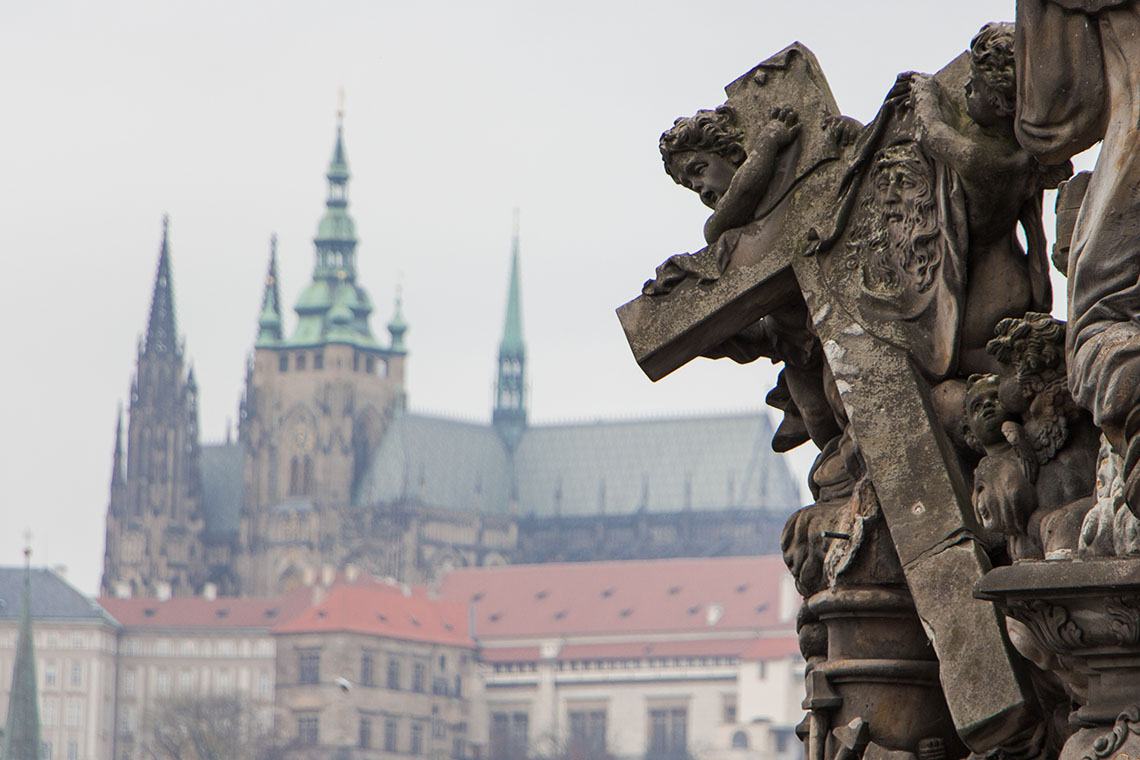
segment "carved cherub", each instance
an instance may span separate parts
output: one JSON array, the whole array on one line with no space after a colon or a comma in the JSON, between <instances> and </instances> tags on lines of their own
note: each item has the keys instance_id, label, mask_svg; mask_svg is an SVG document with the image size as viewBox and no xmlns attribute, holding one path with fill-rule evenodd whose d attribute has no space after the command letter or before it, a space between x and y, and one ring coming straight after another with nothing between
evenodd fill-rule
<instances>
[{"instance_id":1,"label":"carved cherub","mask_svg":"<svg viewBox=\"0 0 1140 760\"><path fill-rule=\"evenodd\" d=\"M1045 167L1019 146L1014 134L1015 85L1012 24L991 23L984 26L970 43L970 75L965 86L966 115L953 105L954 100L932 76L908 75L918 143L925 153L950 168L961 181L965 195L968 224L968 238L966 308L960 343L961 374L997 371L984 348L997 322L1004 317L1017 317L1028 311L1048 312L1052 304L1047 245L1041 221L1042 190L1053 188L1072 173L1071 163ZM1018 223L1024 231L1028 250L1023 252L1015 236Z\"/></svg>"},{"instance_id":2,"label":"carved cherub","mask_svg":"<svg viewBox=\"0 0 1140 760\"><path fill-rule=\"evenodd\" d=\"M744 132L737 124L736 111L729 106L723 105L712 111L703 110L691 117L677 119L660 139L660 149L667 173L679 184L697 193L704 204L715 211L704 226L705 241L711 245L726 230L742 226L751 221L773 177L779 152L795 140L801 129L796 111L786 108L777 108L749 146L744 146Z\"/></svg>"},{"instance_id":3,"label":"carved cherub","mask_svg":"<svg viewBox=\"0 0 1140 760\"><path fill-rule=\"evenodd\" d=\"M1064 323L1042 313L1029 313L1022 318L1001 320L986 348L999 364L999 375L972 376L967 382L965 410L969 426L967 441L986 454L975 471L974 507L984 526L1008 536L1011 555L1015 558L1041 557L1051 552L1075 549L1081 519L1088 509L1094 489L1098 434L1087 414L1078 408L1068 391L1064 362Z\"/></svg>"},{"instance_id":4,"label":"carved cherub","mask_svg":"<svg viewBox=\"0 0 1140 760\"><path fill-rule=\"evenodd\" d=\"M1030 516L1037 509L1037 500L1034 486L1038 470L1036 456L1022 427L999 400L999 379L995 374L972 375L966 383L965 412L967 422L966 441L985 452L975 471L972 501L976 514L983 527L1007 537L1011 555L1018 557L1040 556L1040 548L1027 543L1028 523Z\"/></svg>"}]
</instances>

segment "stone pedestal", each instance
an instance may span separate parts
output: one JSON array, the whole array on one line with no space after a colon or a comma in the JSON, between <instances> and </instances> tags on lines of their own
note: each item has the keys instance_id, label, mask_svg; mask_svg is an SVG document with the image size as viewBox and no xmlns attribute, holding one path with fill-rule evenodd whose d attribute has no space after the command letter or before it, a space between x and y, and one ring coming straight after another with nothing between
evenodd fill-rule
<instances>
[{"instance_id":1,"label":"stone pedestal","mask_svg":"<svg viewBox=\"0 0 1140 760\"><path fill-rule=\"evenodd\" d=\"M831 589L812 596L806 604L827 628L828 643L827 658L808 675L809 694L804 706L813 710L812 729L808 760L828 760L885 753L901 759L905 755L952 758L964 755L940 686L938 660L916 614L913 601L905 588L864 587ZM929 747L941 748L931 754Z\"/></svg>"},{"instance_id":2,"label":"stone pedestal","mask_svg":"<svg viewBox=\"0 0 1140 760\"><path fill-rule=\"evenodd\" d=\"M996 602L1006 614L1026 625L1037 645L1055 657L1057 672L1064 680L1073 670L1088 677L1087 702L1070 715L1070 723L1077 731L1066 741L1060 760L1131 760L1140 756L1140 557L1061 561L1028 561L992 570L977 584L976 595Z\"/></svg>"}]
</instances>

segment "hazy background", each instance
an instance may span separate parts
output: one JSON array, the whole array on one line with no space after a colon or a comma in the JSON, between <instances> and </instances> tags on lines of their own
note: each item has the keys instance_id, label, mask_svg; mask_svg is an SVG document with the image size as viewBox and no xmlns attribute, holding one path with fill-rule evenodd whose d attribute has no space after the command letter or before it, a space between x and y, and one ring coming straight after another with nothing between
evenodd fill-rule
<instances>
[{"instance_id":1,"label":"hazy background","mask_svg":"<svg viewBox=\"0 0 1140 760\"><path fill-rule=\"evenodd\" d=\"M521 208L523 302L532 421L542 422L760 409L774 374L770 365L698 361L656 384L647 381L633 361L612 310L635 296L656 265L672 253L699 248L706 208L664 174L655 143L674 118L724 101L723 86L796 39L816 52L843 112L868 122L899 70L935 71L960 52L984 21L1012 18L1013 2L629 2L190 2L9 3L0 32L0 177L0 316L6 336L0 446L0 564L19 563L24 529L32 530L36 564L64 564L81 590L94 593L99 583L116 408L125 401L149 305L164 212L169 214L178 327L199 380L202 440L220 441L234 419L261 301L270 234L276 231L287 332L294 327L291 306L311 275L314 230L322 212L340 88L344 87L352 214L358 223L358 276L374 300L373 331L384 336L396 286L402 283L409 334L408 392L413 410L487 421L505 304L513 207ZM813 454L805 448L794 461L801 475Z\"/></svg>"}]
</instances>

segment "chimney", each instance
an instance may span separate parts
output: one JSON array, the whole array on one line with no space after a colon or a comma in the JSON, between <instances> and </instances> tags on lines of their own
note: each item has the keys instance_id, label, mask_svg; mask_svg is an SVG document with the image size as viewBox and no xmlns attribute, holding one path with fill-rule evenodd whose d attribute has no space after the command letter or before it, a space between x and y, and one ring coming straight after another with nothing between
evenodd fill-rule
<instances>
[{"instance_id":1,"label":"chimney","mask_svg":"<svg viewBox=\"0 0 1140 760\"><path fill-rule=\"evenodd\" d=\"M155 587L155 595L158 601L163 602L170 600L172 596L172 588L170 583L166 582L158 582Z\"/></svg>"},{"instance_id":2,"label":"chimney","mask_svg":"<svg viewBox=\"0 0 1140 760\"><path fill-rule=\"evenodd\" d=\"M332 585L336 577L336 570L334 566L325 564L321 567L321 584L327 587Z\"/></svg>"},{"instance_id":3,"label":"chimney","mask_svg":"<svg viewBox=\"0 0 1140 760\"><path fill-rule=\"evenodd\" d=\"M131 598L131 589L129 584L125 582L120 581L113 584L113 597L121 599L127 599Z\"/></svg>"},{"instance_id":4,"label":"chimney","mask_svg":"<svg viewBox=\"0 0 1140 760\"><path fill-rule=\"evenodd\" d=\"M347 581L351 583L356 581L359 576L360 571L359 567L353 564L348 564L345 568L345 577Z\"/></svg>"},{"instance_id":5,"label":"chimney","mask_svg":"<svg viewBox=\"0 0 1140 760\"><path fill-rule=\"evenodd\" d=\"M216 600L217 596L217 585L212 582L208 582L203 586L202 597L207 600L212 601Z\"/></svg>"}]
</instances>

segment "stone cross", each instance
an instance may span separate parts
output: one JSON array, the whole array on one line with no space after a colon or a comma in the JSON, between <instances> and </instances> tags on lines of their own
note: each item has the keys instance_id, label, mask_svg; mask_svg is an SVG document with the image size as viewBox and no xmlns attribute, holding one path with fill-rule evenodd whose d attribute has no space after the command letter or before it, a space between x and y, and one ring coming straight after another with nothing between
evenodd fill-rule
<instances>
[{"instance_id":1,"label":"stone cross","mask_svg":"<svg viewBox=\"0 0 1140 760\"><path fill-rule=\"evenodd\" d=\"M723 274L708 282L689 277L667 295L640 296L616 310L636 360L651 380L658 380L799 296L805 301L842 398L855 439L863 455L918 613L938 657L944 693L959 736L974 749L986 751L1030 724L1035 703L995 606L973 597L974 585L991 566L974 536L976 528L968 490L954 453L932 413L928 385L909 352L873 333L835 286L844 266L840 256L815 252L829 224L835 226L837 191L844 182L849 160L827 160L805 143L789 187L763 222L742 228ZM788 93L814 90L817 103L833 102L812 55L797 44L798 61L785 50L728 86L729 103L739 111L763 111ZM697 268L716 269L725 254L715 244L692 255ZM802 113L805 137L814 133L811 113ZM780 57L791 65L771 66Z\"/></svg>"}]
</instances>

